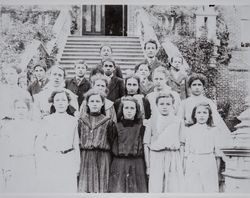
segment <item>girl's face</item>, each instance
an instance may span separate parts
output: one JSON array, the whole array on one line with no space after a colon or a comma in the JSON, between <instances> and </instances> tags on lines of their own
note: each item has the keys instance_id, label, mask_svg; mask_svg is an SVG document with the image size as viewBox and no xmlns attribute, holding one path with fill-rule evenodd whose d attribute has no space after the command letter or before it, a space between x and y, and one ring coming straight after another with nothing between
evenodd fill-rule
<instances>
[{"instance_id":1,"label":"girl's face","mask_svg":"<svg viewBox=\"0 0 250 198\"><path fill-rule=\"evenodd\" d=\"M100 112L103 105L103 102L100 95L94 95L90 96L87 104L89 108L91 113L96 113Z\"/></svg>"},{"instance_id":2,"label":"girl's face","mask_svg":"<svg viewBox=\"0 0 250 198\"><path fill-rule=\"evenodd\" d=\"M56 112L61 113L65 113L68 107L69 103L68 99L65 93L64 92L62 93L57 93L54 97L53 104L56 110Z\"/></svg>"},{"instance_id":3,"label":"girl's face","mask_svg":"<svg viewBox=\"0 0 250 198\"><path fill-rule=\"evenodd\" d=\"M15 106L14 111L15 109L14 114L16 119L23 119L27 118L29 110L26 103L22 101L17 101L16 103L15 101L14 108Z\"/></svg>"},{"instance_id":4,"label":"girl's face","mask_svg":"<svg viewBox=\"0 0 250 198\"><path fill-rule=\"evenodd\" d=\"M209 116L209 109L208 111L207 107L203 106L198 106L195 113L195 117L197 121L197 123L202 124L206 124L208 120Z\"/></svg>"},{"instance_id":5,"label":"girl's face","mask_svg":"<svg viewBox=\"0 0 250 198\"><path fill-rule=\"evenodd\" d=\"M190 87L191 91L192 94L196 96L197 96L201 95L204 89L204 87L201 81L199 80L194 80L191 85Z\"/></svg>"},{"instance_id":6,"label":"girl's face","mask_svg":"<svg viewBox=\"0 0 250 198\"><path fill-rule=\"evenodd\" d=\"M105 93L105 92L107 88L105 81L101 80L96 80L93 87L96 88L101 91Z\"/></svg>"},{"instance_id":7,"label":"girl's face","mask_svg":"<svg viewBox=\"0 0 250 198\"><path fill-rule=\"evenodd\" d=\"M153 82L155 87L159 88L163 88L166 84L167 80L165 75L164 73L156 72L155 74L154 72L153 78Z\"/></svg>"},{"instance_id":8,"label":"girl's face","mask_svg":"<svg viewBox=\"0 0 250 198\"><path fill-rule=\"evenodd\" d=\"M158 100L157 107L161 115L166 116L167 116L171 113L172 113L174 109L173 108L172 100L174 99L171 98L161 98Z\"/></svg>"},{"instance_id":9,"label":"girl's face","mask_svg":"<svg viewBox=\"0 0 250 198\"><path fill-rule=\"evenodd\" d=\"M131 101L124 101L123 104L123 113L124 119L130 120L134 120L134 119L136 112L136 106L135 102Z\"/></svg>"},{"instance_id":10,"label":"girl's face","mask_svg":"<svg viewBox=\"0 0 250 198\"><path fill-rule=\"evenodd\" d=\"M149 74L150 76L150 72L148 66L149 65L143 64L141 65L140 65L136 73L137 73L137 75L144 78L148 78Z\"/></svg>"},{"instance_id":11,"label":"girl's face","mask_svg":"<svg viewBox=\"0 0 250 198\"><path fill-rule=\"evenodd\" d=\"M127 93L131 95L137 94L139 87L138 81L134 78L129 78L131 79L127 79L126 85Z\"/></svg>"},{"instance_id":12,"label":"girl's face","mask_svg":"<svg viewBox=\"0 0 250 198\"><path fill-rule=\"evenodd\" d=\"M12 85L17 85L18 83L18 75L15 69L11 68L8 68L5 72L5 77L7 84Z\"/></svg>"},{"instance_id":13,"label":"girl's face","mask_svg":"<svg viewBox=\"0 0 250 198\"><path fill-rule=\"evenodd\" d=\"M182 65L182 59L179 57L173 57L172 63L171 64L176 70L180 70L180 69Z\"/></svg>"},{"instance_id":14,"label":"girl's face","mask_svg":"<svg viewBox=\"0 0 250 198\"><path fill-rule=\"evenodd\" d=\"M38 81L45 79L46 75L46 72L44 68L39 66L37 66L34 70L34 74L36 77Z\"/></svg>"}]
</instances>

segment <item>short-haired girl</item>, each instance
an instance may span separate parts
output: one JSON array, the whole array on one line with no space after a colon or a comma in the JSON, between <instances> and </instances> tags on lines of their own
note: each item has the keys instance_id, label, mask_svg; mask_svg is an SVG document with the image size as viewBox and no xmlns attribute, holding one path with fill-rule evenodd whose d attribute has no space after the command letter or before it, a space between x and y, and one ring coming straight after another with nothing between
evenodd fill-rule
<instances>
[{"instance_id":1,"label":"short-haired girl","mask_svg":"<svg viewBox=\"0 0 250 198\"><path fill-rule=\"evenodd\" d=\"M147 167L147 171L149 174L149 192L153 193L174 192L183 192L184 188L183 181L184 177L183 176L182 162L184 137L183 138L181 127L181 121L175 116L174 109L174 98L172 94L164 92L160 92L157 96L155 102L158 109L160 115L158 117L157 122L153 122L151 125L147 127L144 138L145 150L145 155Z\"/></svg>"},{"instance_id":2,"label":"short-haired girl","mask_svg":"<svg viewBox=\"0 0 250 198\"><path fill-rule=\"evenodd\" d=\"M213 120L211 106L207 103L200 103L193 108L192 115L193 125L186 129L185 133L186 137L184 166L185 170L186 187L188 192L202 192L213 193L218 192L219 188L218 179L218 169L216 161L216 155L220 155L219 145L217 135L218 131L216 127L213 126Z\"/></svg>"},{"instance_id":3,"label":"short-haired girl","mask_svg":"<svg viewBox=\"0 0 250 198\"><path fill-rule=\"evenodd\" d=\"M105 95L98 90L92 89L87 92L85 97L86 103L86 114L81 115L78 124L78 131L80 138L81 163L80 167L79 184L79 191L87 193L96 193L98 192L103 193L108 191L109 176L111 159L111 145L113 144L113 140L115 136L114 127L114 122L107 116L105 114L104 104L105 100Z\"/></svg>"},{"instance_id":4,"label":"short-haired girl","mask_svg":"<svg viewBox=\"0 0 250 198\"><path fill-rule=\"evenodd\" d=\"M114 141L112 148L112 152L114 156L111 166L110 176L109 191L112 192L126 192L130 193L139 192L147 192L146 175L146 171L144 157L143 139L145 127L143 125L141 117L140 106L135 98L127 96L122 98L119 108L118 113L118 122L116 125L117 132L117 136Z\"/></svg>"},{"instance_id":5,"label":"short-haired girl","mask_svg":"<svg viewBox=\"0 0 250 198\"><path fill-rule=\"evenodd\" d=\"M55 193L77 193L77 175L79 171L80 165L79 140L77 129L77 119L73 116L68 114L67 111L68 110L71 98L69 93L64 90L52 92L49 100L52 104L54 110L48 116L44 117L42 123L43 137L39 139L40 149L38 162L39 187L38 192Z\"/></svg>"}]
</instances>

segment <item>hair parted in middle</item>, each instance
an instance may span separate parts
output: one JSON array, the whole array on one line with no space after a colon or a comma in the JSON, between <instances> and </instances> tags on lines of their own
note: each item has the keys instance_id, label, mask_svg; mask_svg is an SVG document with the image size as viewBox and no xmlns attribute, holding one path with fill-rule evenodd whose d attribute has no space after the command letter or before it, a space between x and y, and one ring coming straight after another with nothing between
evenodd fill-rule
<instances>
[{"instance_id":1,"label":"hair parted in middle","mask_svg":"<svg viewBox=\"0 0 250 198\"><path fill-rule=\"evenodd\" d=\"M202 106L206 108L207 110L208 108L209 115L208 119L206 123L209 127L213 127L214 125L212 114L212 110L210 105L206 102L200 102L202 103L198 103L194 108L192 112L191 117L193 123L189 126L193 125L197 123L196 115L196 111L199 106Z\"/></svg>"},{"instance_id":2,"label":"hair parted in middle","mask_svg":"<svg viewBox=\"0 0 250 198\"><path fill-rule=\"evenodd\" d=\"M149 40L146 42L145 41L144 48L145 51L147 44L151 43L155 45L156 47L156 49L158 49L158 45L156 41L156 40L151 39Z\"/></svg>"},{"instance_id":3,"label":"hair parted in middle","mask_svg":"<svg viewBox=\"0 0 250 198\"><path fill-rule=\"evenodd\" d=\"M129 74L125 79L125 84L124 82L125 86L125 95L129 94L127 92L126 84L127 86L127 81L130 79L135 79L138 83L138 89L137 94L138 94L142 93L140 91L140 78L135 74Z\"/></svg>"},{"instance_id":4,"label":"hair parted in middle","mask_svg":"<svg viewBox=\"0 0 250 198\"><path fill-rule=\"evenodd\" d=\"M111 63L115 66L113 67L116 67L115 60L111 58L107 58L102 61L102 66L103 66L105 62L113 62Z\"/></svg>"},{"instance_id":5,"label":"hair parted in middle","mask_svg":"<svg viewBox=\"0 0 250 198\"><path fill-rule=\"evenodd\" d=\"M91 82L92 87L94 87L94 86L96 82L96 81L100 80L104 82L105 82L106 86L105 94L108 94L108 90L109 92L108 87L108 82L107 78L103 75L98 73L98 74L93 75L90 80Z\"/></svg>"},{"instance_id":6,"label":"hair parted in middle","mask_svg":"<svg viewBox=\"0 0 250 198\"><path fill-rule=\"evenodd\" d=\"M188 80L188 87L190 88L193 82L193 81L198 80L200 80L204 87L205 87L207 83L207 79L206 76L201 73L194 73L192 74L191 74Z\"/></svg>"},{"instance_id":7,"label":"hair parted in middle","mask_svg":"<svg viewBox=\"0 0 250 198\"><path fill-rule=\"evenodd\" d=\"M131 101L135 103L136 107L136 113L134 118L134 122L137 123L143 122L142 121L142 115L139 103L138 103L137 99L133 98L135 97L129 96L125 96L121 98L121 102L118 109L117 116L117 121L119 122L123 120L124 119L123 114L123 110L124 102L129 101Z\"/></svg>"},{"instance_id":8,"label":"hair parted in middle","mask_svg":"<svg viewBox=\"0 0 250 198\"><path fill-rule=\"evenodd\" d=\"M90 114L90 110L88 106L89 98L94 95L99 95L103 103L103 106L101 108L101 114L106 115L105 110L105 102L106 94L103 92L95 88L91 88L91 89L87 91L84 95L84 99L86 102L86 113L89 114Z\"/></svg>"}]
</instances>

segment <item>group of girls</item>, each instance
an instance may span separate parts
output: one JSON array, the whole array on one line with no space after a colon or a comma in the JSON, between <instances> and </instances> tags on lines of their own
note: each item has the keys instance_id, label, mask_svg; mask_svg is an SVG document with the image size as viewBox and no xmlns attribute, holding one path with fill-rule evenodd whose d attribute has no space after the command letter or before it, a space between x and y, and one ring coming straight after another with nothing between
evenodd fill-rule
<instances>
[{"instance_id":1,"label":"group of girls","mask_svg":"<svg viewBox=\"0 0 250 198\"><path fill-rule=\"evenodd\" d=\"M10 68L5 72L6 84L1 86L1 90L7 90L5 96L1 97L1 107L9 113L1 112L0 147L0 192L28 192L67 193L82 192L86 193L101 192L151 192L155 193L170 192L218 192L218 168L222 155L220 148L223 144L229 131L217 111L214 103L203 95L205 83L205 77L201 74L192 74L187 81L187 75L178 76L178 71L159 66L152 73L146 62L136 65L134 74L128 75L124 80L125 87L124 96L113 101L106 98L108 92L113 92L107 89L109 83L102 72L93 75L90 80L91 88L85 93L81 104L76 104L77 96L64 86L65 71L59 66L52 66L47 87L43 88L41 92L31 97L25 90L20 90L17 85L17 73L14 68ZM174 57L171 61L173 65L175 61L183 62L181 57ZM173 82L176 86L171 86L172 79L179 79ZM179 87L188 84L184 91ZM186 96L186 90L189 90L190 96ZM18 89L21 94L16 95Z\"/></svg>"}]
</instances>

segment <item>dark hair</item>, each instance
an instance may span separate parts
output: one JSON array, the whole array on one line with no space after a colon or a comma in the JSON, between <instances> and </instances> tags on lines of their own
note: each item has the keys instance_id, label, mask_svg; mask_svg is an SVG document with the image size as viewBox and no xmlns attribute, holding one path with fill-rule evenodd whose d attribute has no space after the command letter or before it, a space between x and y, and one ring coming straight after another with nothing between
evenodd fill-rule
<instances>
[{"instance_id":1,"label":"dark hair","mask_svg":"<svg viewBox=\"0 0 250 198\"><path fill-rule=\"evenodd\" d=\"M152 39L148 40L146 43L145 41L144 48L145 51L147 44L151 43L154 44L155 44L157 50L158 48L158 46L156 41Z\"/></svg>"},{"instance_id":2,"label":"dark hair","mask_svg":"<svg viewBox=\"0 0 250 198\"><path fill-rule=\"evenodd\" d=\"M37 66L38 67L44 68L43 69L46 73L47 69L47 66L43 64L36 64L33 68L33 70L35 70Z\"/></svg>"},{"instance_id":3,"label":"dark hair","mask_svg":"<svg viewBox=\"0 0 250 198\"><path fill-rule=\"evenodd\" d=\"M52 103L50 110L50 114L55 113L56 111L56 110L53 103L54 103L54 98L57 94L61 93L65 93L66 97L67 97L68 103L71 103L70 102L71 100L70 94L67 92L63 90L56 90L58 91L53 91L51 95L48 100L49 103ZM67 113L70 114L70 104L68 106L66 110Z\"/></svg>"},{"instance_id":4,"label":"dark hair","mask_svg":"<svg viewBox=\"0 0 250 198\"><path fill-rule=\"evenodd\" d=\"M136 113L134 118L134 122L137 123L143 122L142 121L142 114L140 109L140 105L139 105L137 100L131 96L125 96L121 98L121 102L118 108L117 115L117 121L119 122L123 120L124 119L123 114L123 110L124 102L127 101L131 101L135 103L136 105Z\"/></svg>"},{"instance_id":5,"label":"dark hair","mask_svg":"<svg viewBox=\"0 0 250 198\"><path fill-rule=\"evenodd\" d=\"M195 80L200 80L204 87L206 86L207 80L207 79L203 74L199 73L194 73L189 77L188 82L188 87L190 88L192 84Z\"/></svg>"},{"instance_id":6,"label":"dark hair","mask_svg":"<svg viewBox=\"0 0 250 198\"><path fill-rule=\"evenodd\" d=\"M159 101L161 98L171 98L172 100L172 104L176 103L175 102L175 99L173 95L171 93L165 92L159 92L157 96L156 95L156 100L155 101L157 106Z\"/></svg>"},{"instance_id":7,"label":"dark hair","mask_svg":"<svg viewBox=\"0 0 250 198\"><path fill-rule=\"evenodd\" d=\"M136 65L134 69L135 73L138 71L141 65L147 65L150 71L150 66L149 68L148 63L145 59L145 61L141 62Z\"/></svg>"},{"instance_id":8,"label":"dark hair","mask_svg":"<svg viewBox=\"0 0 250 198\"><path fill-rule=\"evenodd\" d=\"M116 65L114 59L111 58L107 58L103 60L102 63L102 67L104 64L104 63L108 61L108 62L112 62L115 68L116 68Z\"/></svg>"},{"instance_id":9,"label":"dark hair","mask_svg":"<svg viewBox=\"0 0 250 198\"><path fill-rule=\"evenodd\" d=\"M193 122L191 125L193 125L197 123L197 120L195 116L197 108L200 106L204 106L205 107L208 109L209 115L208 119L206 123L208 126L212 127L214 124L212 116L212 112L211 108L209 104L205 102L203 102L198 104L194 107L194 108L191 115L191 118Z\"/></svg>"},{"instance_id":10,"label":"dark hair","mask_svg":"<svg viewBox=\"0 0 250 198\"><path fill-rule=\"evenodd\" d=\"M91 74L91 76L93 76L97 74L101 74L104 75L104 71L102 67L96 66L98 67L93 68Z\"/></svg>"},{"instance_id":11,"label":"dark hair","mask_svg":"<svg viewBox=\"0 0 250 198\"><path fill-rule=\"evenodd\" d=\"M127 95L128 94L126 86L127 85L127 81L130 79L134 79L132 78L136 79L137 83L138 81L138 87L137 94L140 94L140 79L137 75L133 74L128 75L125 79L125 95Z\"/></svg>"},{"instance_id":12,"label":"dark hair","mask_svg":"<svg viewBox=\"0 0 250 198\"><path fill-rule=\"evenodd\" d=\"M91 89L84 94L84 98L86 102L86 113L89 114L90 114L90 110L88 106L89 98L93 95L98 95L100 96L103 103L103 106L101 108L101 114L106 115L105 110L105 102L106 94L103 92L99 90L93 88Z\"/></svg>"}]
</instances>

